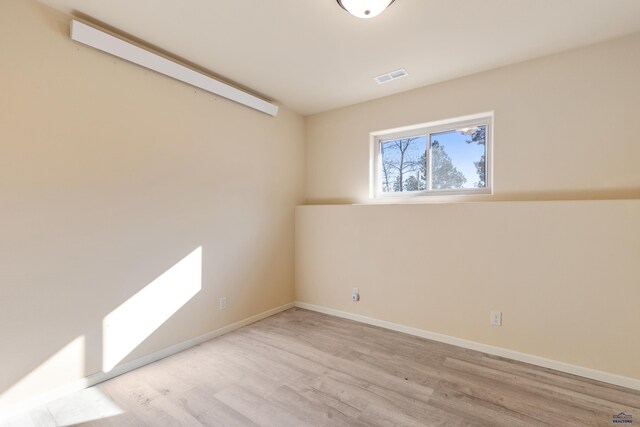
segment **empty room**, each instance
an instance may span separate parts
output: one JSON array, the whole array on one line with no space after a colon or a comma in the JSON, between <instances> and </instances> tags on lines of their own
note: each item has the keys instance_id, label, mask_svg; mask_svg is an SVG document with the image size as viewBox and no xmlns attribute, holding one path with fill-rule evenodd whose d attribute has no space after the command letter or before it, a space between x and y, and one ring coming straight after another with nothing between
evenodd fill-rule
<instances>
[{"instance_id":1,"label":"empty room","mask_svg":"<svg viewBox=\"0 0 640 427\"><path fill-rule=\"evenodd\" d=\"M0 427L103 426L640 426L640 0L110 0L0 0Z\"/></svg>"}]
</instances>

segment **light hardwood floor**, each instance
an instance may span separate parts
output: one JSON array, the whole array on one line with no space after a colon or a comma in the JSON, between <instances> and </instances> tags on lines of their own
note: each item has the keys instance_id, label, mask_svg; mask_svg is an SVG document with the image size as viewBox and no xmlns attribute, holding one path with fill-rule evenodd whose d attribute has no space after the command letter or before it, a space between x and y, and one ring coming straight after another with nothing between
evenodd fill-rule
<instances>
[{"instance_id":1,"label":"light hardwood floor","mask_svg":"<svg viewBox=\"0 0 640 427\"><path fill-rule=\"evenodd\" d=\"M534 426L546 425L563 426L614 425L613 416L623 411L633 417L631 426L640 424L640 392L626 389L518 362L300 309L291 309L168 358L113 379L98 386L31 412L28 416L31 425L43 426L76 424L83 419L91 420L81 425L102 426L421 426L439 425L456 426ZM112 416L114 407L123 413Z\"/></svg>"}]
</instances>

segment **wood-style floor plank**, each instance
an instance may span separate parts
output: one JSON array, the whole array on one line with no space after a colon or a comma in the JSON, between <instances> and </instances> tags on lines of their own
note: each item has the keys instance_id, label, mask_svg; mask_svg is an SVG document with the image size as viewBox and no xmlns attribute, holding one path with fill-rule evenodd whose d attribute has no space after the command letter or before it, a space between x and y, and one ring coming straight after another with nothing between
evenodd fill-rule
<instances>
[{"instance_id":1,"label":"wood-style floor plank","mask_svg":"<svg viewBox=\"0 0 640 427\"><path fill-rule=\"evenodd\" d=\"M4 425L56 426L80 416L76 425L105 426L359 426L612 426L613 415L624 411L640 423L640 392L482 353L300 309L292 309L106 382L94 388L109 402L101 402L99 396L72 396L22 415ZM108 412L109 405L117 405L121 413L114 415Z\"/></svg>"}]
</instances>

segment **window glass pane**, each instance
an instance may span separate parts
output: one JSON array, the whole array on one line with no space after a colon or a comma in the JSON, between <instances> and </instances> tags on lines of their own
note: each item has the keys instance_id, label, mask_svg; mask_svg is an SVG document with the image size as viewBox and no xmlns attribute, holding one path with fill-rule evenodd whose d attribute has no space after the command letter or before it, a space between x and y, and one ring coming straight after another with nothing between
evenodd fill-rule
<instances>
[{"instance_id":1,"label":"window glass pane","mask_svg":"<svg viewBox=\"0 0 640 427\"><path fill-rule=\"evenodd\" d=\"M383 192L395 192L422 191L426 189L426 135L418 135L409 137L390 140L386 140L380 141L381 167L381 188Z\"/></svg>"},{"instance_id":2,"label":"window glass pane","mask_svg":"<svg viewBox=\"0 0 640 427\"><path fill-rule=\"evenodd\" d=\"M430 134L430 158L431 172L430 189L436 190L441 189L455 189L486 188L485 172L486 164L486 126L474 126L476 127L463 128L442 132Z\"/></svg>"}]
</instances>

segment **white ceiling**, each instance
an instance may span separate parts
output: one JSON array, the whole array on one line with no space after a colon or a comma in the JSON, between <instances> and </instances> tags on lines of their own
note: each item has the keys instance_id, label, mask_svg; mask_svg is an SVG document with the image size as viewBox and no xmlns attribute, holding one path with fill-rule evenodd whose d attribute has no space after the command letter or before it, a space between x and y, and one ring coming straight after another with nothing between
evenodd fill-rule
<instances>
[{"instance_id":1,"label":"white ceiling","mask_svg":"<svg viewBox=\"0 0 640 427\"><path fill-rule=\"evenodd\" d=\"M340 8L335 0L40 0L66 13L85 15L201 66L268 97L285 106L303 114L311 114L380 97L426 85L640 31L640 0L397 0L378 17L366 20L355 18ZM379 86L372 77L404 67L410 76Z\"/></svg>"}]
</instances>

